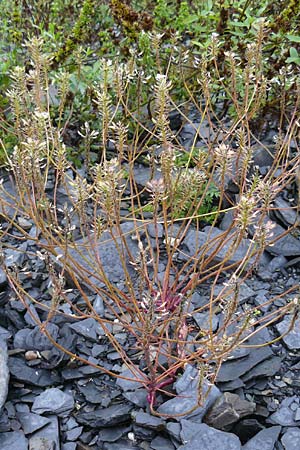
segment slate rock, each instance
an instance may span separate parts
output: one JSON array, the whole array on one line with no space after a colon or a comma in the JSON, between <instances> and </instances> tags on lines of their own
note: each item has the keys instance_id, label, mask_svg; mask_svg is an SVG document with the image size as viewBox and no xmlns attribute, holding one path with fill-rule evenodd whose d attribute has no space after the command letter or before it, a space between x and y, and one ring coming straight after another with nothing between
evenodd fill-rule
<instances>
[{"instance_id":1,"label":"slate rock","mask_svg":"<svg viewBox=\"0 0 300 450\"><path fill-rule=\"evenodd\" d=\"M4 250L5 258L5 264L8 268L16 265L20 267L23 263L25 259L25 254L28 246L28 242L26 241L21 244L21 245L17 247L19 248L13 249L8 248Z\"/></svg>"},{"instance_id":2,"label":"slate rock","mask_svg":"<svg viewBox=\"0 0 300 450\"><path fill-rule=\"evenodd\" d=\"M78 439L81 434L83 430L83 429L82 425L81 427L77 427L70 429L72 430L67 431L65 435L66 435L66 440L70 441L74 441Z\"/></svg>"},{"instance_id":3,"label":"slate rock","mask_svg":"<svg viewBox=\"0 0 300 450\"><path fill-rule=\"evenodd\" d=\"M243 446L243 450L274 450L274 446L277 440L281 430L281 426L274 426L272 427L263 429L258 433Z\"/></svg>"},{"instance_id":4,"label":"slate rock","mask_svg":"<svg viewBox=\"0 0 300 450\"><path fill-rule=\"evenodd\" d=\"M249 287L246 283L241 281L242 280L237 279L238 291L238 297L239 303L243 303L244 302L255 295L255 291ZM231 288L227 288L227 286L220 285L216 285L213 291L213 295L215 299L222 291L222 297L225 300L233 298L232 286Z\"/></svg>"},{"instance_id":5,"label":"slate rock","mask_svg":"<svg viewBox=\"0 0 300 450\"><path fill-rule=\"evenodd\" d=\"M217 382L226 382L234 380L240 377L250 371L254 367L261 362L273 356L273 353L269 346L263 346L265 347L251 348L249 354L244 358L236 360L228 360L223 363L219 372L217 376ZM252 345L268 342L268 337L263 334L257 335L247 341L248 344L254 344Z\"/></svg>"},{"instance_id":6,"label":"slate rock","mask_svg":"<svg viewBox=\"0 0 300 450\"><path fill-rule=\"evenodd\" d=\"M40 394L35 400L32 407L32 412L39 414L50 413L54 413L61 417L67 417L74 407L74 400L72 396L64 392L57 388L50 388Z\"/></svg>"},{"instance_id":7,"label":"slate rock","mask_svg":"<svg viewBox=\"0 0 300 450\"><path fill-rule=\"evenodd\" d=\"M116 384L120 387L121 387L123 391L127 392L128 391L132 391L136 389L141 387L142 385L139 381L135 381L142 378L140 371L137 366L132 365L130 368L125 367L120 374L123 378L124 377L128 379L119 378L117 379Z\"/></svg>"},{"instance_id":8,"label":"slate rock","mask_svg":"<svg viewBox=\"0 0 300 450\"><path fill-rule=\"evenodd\" d=\"M105 428L101 430L100 431L98 435L98 445L101 446L103 441L104 442L115 442L117 441L123 436L131 430L131 426L121 426L117 428L113 427L114 428Z\"/></svg>"},{"instance_id":9,"label":"slate rock","mask_svg":"<svg viewBox=\"0 0 300 450\"><path fill-rule=\"evenodd\" d=\"M102 449L105 450L141 450L141 447L133 444L128 440L122 439L121 440L115 443L104 443Z\"/></svg>"},{"instance_id":10,"label":"slate rock","mask_svg":"<svg viewBox=\"0 0 300 450\"><path fill-rule=\"evenodd\" d=\"M40 351L49 350L53 349L53 345L50 341L45 334L41 333L39 326L37 326L32 330L27 328L20 330L15 334L14 341L14 348L20 348L26 350L31 350ZM57 340L59 331L59 327L51 322L46 325L46 329L56 342Z\"/></svg>"},{"instance_id":11,"label":"slate rock","mask_svg":"<svg viewBox=\"0 0 300 450\"><path fill-rule=\"evenodd\" d=\"M296 209L292 208L290 203L286 201L281 197L276 197L273 202L274 205L276 209L274 209L274 213L278 219L279 218L286 226L291 226L296 224L298 216Z\"/></svg>"},{"instance_id":12,"label":"slate rock","mask_svg":"<svg viewBox=\"0 0 300 450\"><path fill-rule=\"evenodd\" d=\"M218 263L227 258L227 264L229 265L238 263L245 257L251 244L251 241L247 239L242 239L240 244L232 255L230 250L235 240L235 233L227 234L226 232L226 242L224 245L224 232L214 227L206 226L203 231L199 231L194 229L189 230L183 242L187 249L188 256L194 256L197 252L197 257L201 257L202 253L210 257L213 253L213 262ZM263 254L260 261L261 265L265 265L269 262L265 254ZM255 261L253 257L249 262ZM185 256L182 258L186 259L189 257ZM299 245L300 247L300 240Z\"/></svg>"},{"instance_id":13,"label":"slate rock","mask_svg":"<svg viewBox=\"0 0 300 450\"><path fill-rule=\"evenodd\" d=\"M92 318L86 318L88 319L81 320L75 323L76 324L69 325L72 330L91 341L96 342L99 340L99 336L104 336L105 333L101 326L97 320Z\"/></svg>"},{"instance_id":14,"label":"slate rock","mask_svg":"<svg viewBox=\"0 0 300 450\"><path fill-rule=\"evenodd\" d=\"M31 437L29 441L29 450L56 450L55 446L55 442L46 438L40 437Z\"/></svg>"},{"instance_id":15,"label":"slate rock","mask_svg":"<svg viewBox=\"0 0 300 450\"><path fill-rule=\"evenodd\" d=\"M100 259L106 276L110 282L118 282L125 279L124 269L120 259L120 251L124 253L124 258L127 263L127 269L129 274L134 278L136 274L134 270L129 263L130 258L120 236L119 231L116 226L112 231L115 241L112 239L112 235L108 231L103 233L97 242L96 247L89 251L91 244L89 241L83 239L76 241L75 248L69 249L69 263L72 268L72 263L71 259L84 268L82 272L93 283L98 287L102 287L105 285L101 280L101 276L98 278L92 275L97 269L96 257L91 257L91 254L96 253ZM121 232L124 236L129 250L134 259L138 254L138 249L137 242L131 238L136 234L134 223L122 223L120 227ZM62 249L56 248L57 255L63 255ZM78 272L74 266L74 273ZM58 261L60 267L62 263ZM88 282L87 287L90 287ZM90 274L86 272L87 270Z\"/></svg>"},{"instance_id":16,"label":"slate rock","mask_svg":"<svg viewBox=\"0 0 300 450\"><path fill-rule=\"evenodd\" d=\"M0 289L3 289L7 284L7 277L3 269L1 267L0 270Z\"/></svg>"},{"instance_id":17,"label":"slate rock","mask_svg":"<svg viewBox=\"0 0 300 450\"><path fill-rule=\"evenodd\" d=\"M0 449L3 450L28 450L28 439L27 439L22 431L12 431L14 432L10 432L0 433Z\"/></svg>"},{"instance_id":18,"label":"slate rock","mask_svg":"<svg viewBox=\"0 0 300 450\"><path fill-rule=\"evenodd\" d=\"M148 406L147 395L148 395L146 389L137 389L134 391L128 391L123 393L123 397L125 398L135 405L136 405L142 408L146 408L147 404Z\"/></svg>"},{"instance_id":19,"label":"slate rock","mask_svg":"<svg viewBox=\"0 0 300 450\"><path fill-rule=\"evenodd\" d=\"M253 368L245 374L241 376L242 382L246 382L254 378L263 377L267 377L275 375L280 369L281 367L281 362L282 362L281 358L276 356L272 356L272 357L265 360L258 364Z\"/></svg>"},{"instance_id":20,"label":"slate rock","mask_svg":"<svg viewBox=\"0 0 300 450\"><path fill-rule=\"evenodd\" d=\"M50 423L49 419L33 413L27 412L17 412L17 417L22 426L23 432L24 430L25 435L30 434L42 428L46 425Z\"/></svg>"},{"instance_id":21,"label":"slate rock","mask_svg":"<svg viewBox=\"0 0 300 450\"><path fill-rule=\"evenodd\" d=\"M133 417L136 424L140 426L154 430L160 431L164 429L165 427L165 421L158 417L156 417L147 413L143 412L138 412L133 414Z\"/></svg>"},{"instance_id":22,"label":"slate rock","mask_svg":"<svg viewBox=\"0 0 300 450\"><path fill-rule=\"evenodd\" d=\"M288 428L286 432L284 434L281 439L281 443L283 444L284 450L299 450L300 446L300 429L298 428Z\"/></svg>"},{"instance_id":23,"label":"slate rock","mask_svg":"<svg viewBox=\"0 0 300 450\"><path fill-rule=\"evenodd\" d=\"M295 322L293 328L289 331L287 335L283 336L283 341L287 346L290 350L296 350L300 349L300 318L298 318ZM279 334L281 335L286 333L289 329L291 325L292 321L292 315L286 315L282 321L277 324L276 323L276 328Z\"/></svg>"},{"instance_id":24,"label":"slate rock","mask_svg":"<svg viewBox=\"0 0 300 450\"><path fill-rule=\"evenodd\" d=\"M218 397L222 395L218 388L210 385L206 382L203 382L202 390L203 398L203 402L201 406L198 406L198 390L199 374L197 370L191 366L188 365L182 377L178 379L174 386L175 386L178 396L171 399L159 406L158 411L160 413L168 415L171 419L173 416L175 420L179 420L182 418L188 418L194 422L201 422L203 417ZM176 415L181 415L177 417Z\"/></svg>"},{"instance_id":25,"label":"slate rock","mask_svg":"<svg viewBox=\"0 0 300 450\"><path fill-rule=\"evenodd\" d=\"M295 421L294 419L295 415L295 411L291 407L295 402L299 407L299 398L295 396L291 396L293 397L288 397L283 400L278 408L267 420L268 423L281 425L284 426L300 426L300 421ZM297 405L296 407L295 409L297 409Z\"/></svg>"},{"instance_id":26,"label":"slate rock","mask_svg":"<svg viewBox=\"0 0 300 450\"><path fill-rule=\"evenodd\" d=\"M77 443L69 442L71 443L63 443L61 447L61 450L75 450L79 447L77 447Z\"/></svg>"},{"instance_id":27,"label":"slate rock","mask_svg":"<svg viewBox=\"0 0 300 450\"><path fill-rule=\"evenodd\" d=\"M6 341L1 338L0 339L0 412L6 400L8 392L9 377L8 360L7 346Z\"/></svg>"},{"instance_id":28,"label":"slate rock","mask_svg":"<svg viewBox=\"0 0 300 450\"><path fill-rule=\"evenodd\" d=\"M13 377L20 381L33 385L43 387L49 386L57 383L61 380L58 376L48 370L35 367L29 367L23 359L16 357L10 357L8 363L10 372Z\"/></svg>"},{"instance_id":29,"label":"slate rock","mask_svg":"<svg viewBox=\"0 0 300 450\"><path fill-rule=\"evenodd\" d=\"M286 229L282 227L275 222L271 221L273 226L272 231L272 236L270 239L272 242L275 241L272 245L265 247L271 254L278 256L283 256L287 257L292 256L300 256L300 240L295 237L289 233L284 236L279 238L282 234L286 233ZM278 240L274 240L278 238Z\"/></svg>"},{"instance_id":30,"label":"slate rock","mask_svg":"<svg viewBox=\"0 0 300 450\"><path fill-rule=\"evenodd\" d=\"M79 423L93 427L99 427L99 428L121 424L129 420L131 416L129 416L134 406L125 404L115 404L105 408L97 408L93 411L86 412L81 410L76 417L76 419Z\"/></svg>"},{"instance_id":31,"label":"slate rock","mask_svg":"<svg viewBox=\"0 0 300 450\"><path fill-rule=\"evenodd\" d=\"M232 425L238 421L242 418L254 412L256 408L256 404L240 398L237 394L226 392L223 396L219 397L213 405L205 416L203 420L206 424L215 428L221 430L227 431L231 429Z\"/></svg>"},{"instance_id":32,"label":"slate rock","mask_svg":"<svg viewBox=\"0 0 300 450\"><path fill-rule=\"evenodd\" d=\"M161 436L156 436L151 442L150 447L151 449L156 450L175 450L175 448L173 444L170 440L165 438Z\"/></svg>"},{"instance_id":33,"label":"slate rock","mask_svg":"<svg viewBox=\"0 0 300 450\"><path fill-rule=\"evenodd\" d=\"M60 434L59 429L58 420L57 416L50 415L46 418L48 418L50 422L45 426L41 429L32 434L29 442L33 442L36 446L40 442L48 446L46 449L48 450L48 448L55 450L60 449Z\"/></svg>"},{"instance_id":34,"label":"slate rock","mask_svg":"<svg viewBox=\"0 0 300 450\"><path fill-rule=\"evenodd\" d=\"M177 450L215 450L219 449L234 450L241 450L241 444L239 438L233 434L217 430L205 424L197 424L193 424L194 434L190 430L189 437L189 441L185 441L184 445L180 446ZM185 438L184 431L183 433L183 438Z\"/></svg>"}]
</instances>

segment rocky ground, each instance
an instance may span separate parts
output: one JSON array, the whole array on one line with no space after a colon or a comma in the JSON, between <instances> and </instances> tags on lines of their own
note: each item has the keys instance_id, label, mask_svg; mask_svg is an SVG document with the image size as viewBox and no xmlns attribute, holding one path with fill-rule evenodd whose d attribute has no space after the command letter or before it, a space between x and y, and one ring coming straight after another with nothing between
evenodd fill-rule
<instances>
[{"instance_id":1,"label":"rocky ground","mask_svg":"<svg viewBox=\"0 0 300 450\"><path fill-rule=\"evenodd\" d=\"M36 306L27 311L9 286L4 272L0 271L0 405L2 409L0 416L0 450L131 450L135 449L154 450L240 450L291 450L300 448L300 318L296 322L295 327L285 335L282 341L276 341L276 337L288 330L292 317L288 316L254 336L248 343L257 345L275 340L274 344L236 350L224 363L218 375L217 382L210 390L205 402L188 415L173 419L173 415L189 410L196 404L197 370L188 364L183 374L174 385L174 397L170 399L161 397L158 411L169 416L168 420L149 415L145 389L138 382L111 378L91 366L70 362L68 357L52 345L41 332L32 317L43 318L43 311ZM270 306L263 305L269 299L300 283L300 241L297 236L288 235L278 240L266 253L264 263L252 277L241 285L239 296L240 308L246 303L257 306L264 314ZM107 368L130 378L130 372L124 367L120 356L109 344L98 322L92 317L79 322L63 316L56 316L48 327L57 342L92 362L99 362ZM44 261L38 258L35 245L28 241L20 242L16 231L16 240L11 239L5 253L6 265L18 267L24 288L41 303L51 301L47 290L49 278ZM289 202L289 190L276 199L278 211L273 218L275 236L294 223L297 217ZM218 229L211 230L209 226L198 232L192 228L187 235L185 244L188 251L193 255L195 243L204 240L208 232L219 233L231 223L230 215L226 215ZM114 261L113 280L122 283L122 270L112 243L101 250L108 267ZM209 285L203 285L193 294L192 305L197 308L208 300ZM130 337L116 324L112 331L124 349L130 351ZM270 162L258 147L255 157L262 173ZM90 300L98 314L107 314L101 298L91 295ZM193 318L195 326L204 329L207 322L207 314L196 313ZM193 138L193 130L187 125L181 132L182 141L186 146ZM136 167L140 183L147 183L147 168ZM74 288L70 294L70 300L80 306L80 295ZM279 308L291 297L287 296L277 300L274 306ZM33 236L36 231L32 223L22 224ZM267 144L272 143L272 131L265 139ZM214 327L218 328L219 316L214 317ZM4 184L10 190L9 180L5 179ZM8 225L2 222L2 230Z\"/></svg>"}]
</instances>

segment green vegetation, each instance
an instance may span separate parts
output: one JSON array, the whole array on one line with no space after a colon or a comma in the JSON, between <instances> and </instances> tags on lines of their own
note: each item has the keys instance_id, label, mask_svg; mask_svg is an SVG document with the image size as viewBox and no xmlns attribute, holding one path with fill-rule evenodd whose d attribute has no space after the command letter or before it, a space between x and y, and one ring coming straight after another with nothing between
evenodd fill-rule
<instances>
[{"instance_id":1,"label":"green vegetation","mask_svg":"<svg viewBox=\"0 0 300 450\"><path fill-rule=\"evenodd\" d=\"M239 285L256 269L258 260L267 246L272 244L272 227L268 220L275 196L298 179L300 161L299 152L289 152L299 137L299 3L293 0L280 2L280 7L270 1L148 1L112 0L108 3L91 0L31 0L3 0L0 45L0 115L1 161L11 172L16 194L2 191L1 210L7 225L2 240L14 237L30 239L44 260L51 278L51 303L39 324L43 333L53 340L45 325L57 314L65 314L60 305L67 302L74 319L94 318L102 327L108 340L120 354L125 364L146 388L151 411L155 414L156 394L172 383L188 362L198 367L202 379L213 382L223 360L251 334L289 312L296 318L298 302L291 302L278 309L269 301L270 310L262 319L257 314L257 307L246 307L237 314ZM262 176L252 165L255 147L270 120L277 125L274 160ZM101 254L96 251L95 240L102 237L114 242L123 265L125 282L123 287L109 278ZM210 281L211 300L194 312L208 312L210 324L204 332L190 328L191 295L200 284ZM37 301L24 289L18 271L5 267L11 287L27 309ZM131 336L141 357L133 360L126 354L111 329L116 322ZM183 244L191 228L200 232L210 223L207 240L188 254ZM66 279L71 280L85 302L84 312L69 300ZM103 298L109 315L102 318L95 312L90 301L90 292ZM213 232L227 210L233 213L232 225L218 236ZM124 227L130 223L138 254L131 254ZM29 235L19 218L30 220L36 226L37 236ZM215 297L213 288L220 283L225 272L229 274L228 285ZM211 318L217 312L222 314L222 326L213 331ZM238 261L234 256L247 237L248 248ZM64 190L67 200L63 207L59 203L59 189ZM186 126L191 138L186 142L181 136ZM80 363L89 362L69 352L69 356ZM86 242L85 250L74 237L74 233ZM60 265L54 270L52 257L57 257ZM141 359L145 362L145 368L135 369ZM137 169L147 174L139 179ZM100 365L104 372L118 376ZM4 212L14 210L13 218ZM134 268L135 278L128 267ZM234 190L228 189L229 180Z\"/></svg>"}]
</instances>

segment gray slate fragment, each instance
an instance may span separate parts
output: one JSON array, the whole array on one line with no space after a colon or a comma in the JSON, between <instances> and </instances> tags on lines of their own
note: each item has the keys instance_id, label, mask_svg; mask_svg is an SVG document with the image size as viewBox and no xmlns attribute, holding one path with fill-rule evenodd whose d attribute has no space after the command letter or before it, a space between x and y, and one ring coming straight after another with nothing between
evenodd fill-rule
<instances>
[{"instance_id":1,"label":"gray slate fragment","mask_svg":"<svg viewBox=\"0 0 300 450\"><path fill-rule=\"evenodd\" d=\"M29 367L24 360L16 357L10 357L8 363L11 375L15 377L17 380L25 382L36 386L43 387L49 386L54 384L60 381L59 377L53 373L48 370L34 367Z\"/></svg>"},{"instance_id":2,"label":"gray slate fragment","mask_svg":"<svg viewBox=\"0 0 300 450\"><path fill-rule=\"evenodd\" d=\"M112 426L124 423L130 419L130 414L133 407L132 405L122 404L115 404L105 408L96 408L94 411L86 412L85 411L79 412L76 418L79 423L93 427L103 427Z\"/></svg>"},{"instance_id":3,"label":"gray slate fragment","mask_svg":"<svg viewBox=\"0 0 300 450\"><path fill-rule=\"evenodd\" d=\"M281 358L277 356L272 356L272 357L265 360L258 364L253 368L241 377L241 379L245 382L249 381L251 379L261 377L267 377L275 375L279 370L281 367Z\"/></svg>"},{"instance_id":4,"label":"gray slate fragment","mask_svg":"<svg viewBox=\"0 0 300 450\"><path fill-rule=\"evenodd\" d=\"M36 438L42 438L45 445L48 445L47 449L52 446L54 450L59 450L60 448L60 435L57 416L51 415L47 417L50 421L51 422L41 429L37 431L31 436L30 441L37 444L42 441L41 440Z\"/></svg>"},{"instance_id":5,"label":"gray slate fragment","mask_svg":"<svg viewBox=\"0 0 300 450\"><path fill-rule=\"evenodd\" d=\"M204 382L202 387L203 393L203 402L201 406L198 406L198 393L197 389L199 378L198 370L188 364L182 377L178 379L174 386L178 395L178 396L171 399L159 406L158 412L175 418L175 420L179 420L183 418L189 418L191 421L200 423L203 417L211 406L221 394L219 390L215 385L211 386ZM189 411L194 408L196 409L189 413ZM174 417L179 414L181 417Z\"/></svg>"},{"instance_id":6,"label":"gray slate fragment","mask_svg":"<svg viewBox=\"0 0 300 450\"><path fill-rule=\"evenodd\" d=\"M298 428L288 428L287 430L281 439L281 443L282 443L285 450L299 450L300 446L300 429Z\"/></svg>"},{"instance_id":7,"label":"gray slate fragment","mask_svg":"<svg viewBox=\"0 0 300 450\"><path fill-rule=\"evenodd\" d=\"M50 413L54 413L61 417L67 417L74 407L74 400L72 396L64 392L57 388L50 388L40 394L35 400L32 407L32 412L39 414Z\"/></svg>"},{"instance_id":8,"label":"gray slate fragment","mask_svg":"<svg viewBox=\"0 0 300 450\"><path fill-rule=\"evenodd\" d=\"M118 428L112 427L114 428L105 428L101 430L100 431L98 435L98 445L100 446L102 442L115 442L117 441L123 436L131 430L131 426L119 426Z\"/></svg>"},{"instance_id":9,"label":"gray slate fragment","mask_svg":"<svg viewBox=\"0 0 300 450\"><path fill-rule=\"evenodd\" d=\"M299 403L299 399L295 396L291 396L293 397L288 397L283 400L280 405L276 412L273 413L267 420L268 423L281 425L284 426L300 426L300 421L296 421L294 420L295 412L289 407L295 402Z\"/></svg>"},{"instance_id":10,"label":"gray slate fragment","mask_svg":"<svg viewBox=\"0 0 300 450\"><path fill-rule=\"evenodd\" d=\"M7 345L5 340L1 339L0 340L0 412L6 400L8 392L9 375L8 362Z\"/></svg>"},{"instance_id":11,"label":"gray slate fragment","mask_svg":"<svg viewBox=\"0 0 300 450\"><path fill-rule=\"evenodd\" d=\"M25 435L30 434L42 428L46 425L50 423L49 419L33 413L27 412L17 412L17 417L21 424Z\"/></svg>"},{"instance_id":12,"label":"gray slate fragment","mask_svg":"<svg viewBox=\"0 0 300 450\"><path fill-rule=\"evenodd\" d=\"M229 431L231 426L242 418L253 413L256 408L256 404L240 398L237 394L226 392L223 396L218 398L203 419L206 424L220 430Z\"/></svg>"},{"instance_id":13,"label":"gray slate fragment","mask_svg":"<svg viewBox=\"0 0 300 450\"><path fill-rule=\"evenodd\" d=\"M249 355L244 358L232 361L228 360L223 363L217 377L217 382L226 382L234 380L240 377L250 371L254 367L261 362L274 355L269 346L265 347L255 348L250 349ZM258 344L267 342L267 340L264 340L264 335L261 336L257 335L247 341L247 343L252 344Z\"/></svg>"},{"instance_id":14,"label":"gray slate fragment","mask_svg":"<svg viewBox=\"0 0 300 450\"><path fill-rule=\"evenodd\" d=\"M286 201L281 197L276 197L278 198L275 198L273 203L274 203L275 208L279 208L274 210L274 214L280 219L284 222L284 224L288 226L290 225L294 225L297 221L298 215L296 209L292 208L290 203Z\"/></svg>"},{"instance_id":15,"label":"gray slate fragment","mask_svg":"<svg viewBox=\"0 0 300 450\"><path fill-rule=\"evenodd\" d=\"M280 255L287 257L292 256L296 256L300 255L300 240L288 233L284 236L280 238L270 246L267 246L267 250L272 254L279 256ZM282 227L275 222L271 221L274 226L272 229L272 235L271 242L283 234L286 233L286 229Z\"/></svg>"},{"instance_id":16,"label":"gray slate fragment","mask_svg":"<svg viewBox=\"0 0 300 450\"><path fill-rule=\"evenodd\" d=\"M0 449L3 450L28 450L28 441L23 432L21 431L12 431L14 432L10 432L0 433Z\"/></svg>"},{"instance_id":17,"label":"gray slate fragment","mask_svg":"<svg viewBox=\"0 0 300 450\"><path fill-rule=\"evenodd\" d=\"M69 249L70 265L72 267L71 257L78 264L83 267L92 274L97 270L97 266L96 257L92 256L94 252L99 258L104 269L106 277L108 278L110 282L119 282L120 280L124 280L125 276L123 266L121 262L119 251L124 253L124 259L127 263L127 268L128 272L133 278L137 275L129 263L130 259L117 229L116 227L113 232L115 243L109 232L104 232L101 237L97 242L97 247L89 251L91 247L91 243L83 239L76 241L76 248L72 249ZM135 236L135 226L131 223L124 223L120 225L121 233L125 234L126 243L133 259L138 255L138 250L137 241L132 239L132 236ZM86 276L98 287L103 287L104 283L96 277L88 274L84 271ZM63 255L62 249L56 248L57 255ZM74 273L76 274L76 268L74 268ZM62 263L58 261L58 266ZM117 246L119 246L119 250L118 252Z\"/></svg>"},{"instance_id":18,"label":"gray slate fragment","mask_svg":"<svg viewBox=\"0 0 300 450\"><path fill-rule=\"evenodd\" d=\"M156 450L175 450L175 448L171 441L161 436L156 436L151 442L150 447L151 449Z\"/></svg>"},{"instance_id":19,"label":"gray slate fragment","mask_svg":"<svg viewBox=\"0 0 300 450\"><path fill-rule=\"evenodd\" d=\"M267 428L262 430L258 433L252 438L243 446L243 450L273 450L281 430L281 426L272 426L274 427Z\"/></svg>"},{"instance_id":20,"label":"gray slate fragment","mask_svg":"<svg viewBox=\"0 0 300 450\"><path fill-rule=\"evenodd\" d=\"M29 450L56 450L54 441L44 437L31 437L29 441Z\"/></svg>"},{"instance_id":21,"label":"gray slate fragment","mask_svg":"<svg viewBox=\"0 0 300 450\"><path fill-rule=\"evenodd\" d=\"M119 378L117 380L116 384L120 387L121 387L123 391L127 392L128 391L132 391L143 386L142 385L139 381L136 381L136 379L141 379L140 371L137 367L132 365L130 369L126 367L124 368L123 369L120 375L127 378L130 378L130 380Z\"/></svg>"},{"instance_id":22,"label":"gray slate fragment","mask_svg":"<svg viewBox=\"0 0 300 450\"><path fill-rule=\"evenodd\" d=\"M217 263L224 261L224 257L229 259L227 261L228 265L235 264L241 261L246 255L250 245L251 245L251 241L247 239L242 239L241 243L233 254L229 251L235 239L235 234L230 235L226 235L226 244L224 244L224 232L214 227L206 226L202 232L194 229L189 230L183 242L186 246L188 255L193 257L196 253L200 258L202 254L210 256L214 253L213 261ZM261 265L266 265L268 263L268 259L265 254L263 254L260 261ZM184 260L189 257L183 256ZM250 262L254 261L253 257ZM300 240L299 245L300 247Z\"/></svg>"},{"instance_id":23,"label":"gray slate fragment","mask_svg":"<svg viewBox=\"0 0 300 450\"><path fill-rule=\"evenodd\" d=\"M37 326L32 330L27 328L19 330L14 337L14 348L20 348L26 350L33 350L37 351L52 350L54 346L50 341L45 334L41 333L39 326ZM46 329L56 342L58 337L59 327L52 323L47 323Z\"/></svg>"},{"instance_id":24,"label":"gray slate fragment","mask_svg":"<svg viewBox=\"0 0 300 450\"><path fill-rule=\"evenodd\" d=\"M139 413L134 413L133 416L135 423L140 426L154 430L160 431L164 429L165 427L165 421L158 417L156 417L147 413L143 412L137 412Z\"/></svg>"},{"instance_id":25,"label":"gray slate fragment","mask_svg":"<svg viewBox=\"0 0 300 450\"><path fill-rule=\"evenodd\" d=\"M141 450L141 447L133 444L128 440L122 439L121 440L115 443L104 443L102 449L105 450Z\"/></svg>"},{"instance_id":26,"label":"gray slate fragment","mask_svg":"<svg viewBox=\"0 0 300 450\"><path fill-rule=\"evenodd\" d=\"M99 340L99 336L103 336L105 334L104 331L101 326L96 320L97 319L90 318L86 318L88 319L81 320L75 323L76 324L69 325L72 330L86 338L94 342L96 342Z\"/></svg>"},{"instance_id":27,"label":"gray slate fragment","mask_svg":"<svg viewBox=\"0 0 300 450\"><path fill-rule=\"evenodd\" d=\"M283 337L283 341L287 346L290 350L296 350L300 349L300 318L298 318L295 322L294 326L292 329L287 335ZM282 321L280 323L276 324L276 328L278 332L278 333L283 334L287 332L291 324L292 320L292 316L290 315L286 315Z\"/></svg>"},{"instance_id":28,"label":"gray slate fragment","mask_svg":"<svg viewBox=\"0 0 300 450\"><path fill-rule=\"evenodd\" d=\"M194 436L190 438L190 441L180 447L176 450L216 450L220 449L233 450L241 450L241 444L239 438L233 434L217 430L205 424L194 424Z\"/></svg>"}]
</instances>

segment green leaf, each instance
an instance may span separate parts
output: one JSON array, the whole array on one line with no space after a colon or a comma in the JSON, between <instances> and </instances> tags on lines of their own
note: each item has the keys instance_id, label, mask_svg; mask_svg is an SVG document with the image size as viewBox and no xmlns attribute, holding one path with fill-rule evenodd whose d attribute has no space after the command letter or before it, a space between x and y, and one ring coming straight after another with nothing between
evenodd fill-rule
<instances>
[{"instance_id":1,"label":"green leaf","mask_svg":"<svg viewBox=\"0 0 300 450\"><path fill-rule=\"evenodd\" d=\"M297 52L296 48L292 47L290 49L290 57L294 58L298 58L299 54L298 56L298 50Z\"/></svg>"},{"instance_id":2,"label":"green leaf","mask_svg":"<svg viewBox=\"0 0 300 450\"><path fill-rule=\"evenodd\" d=\"M300 43L300 36L294 35L287 35L287 37L286 35L287 39L293 42Z\"/></svg>"}]
</instances>

